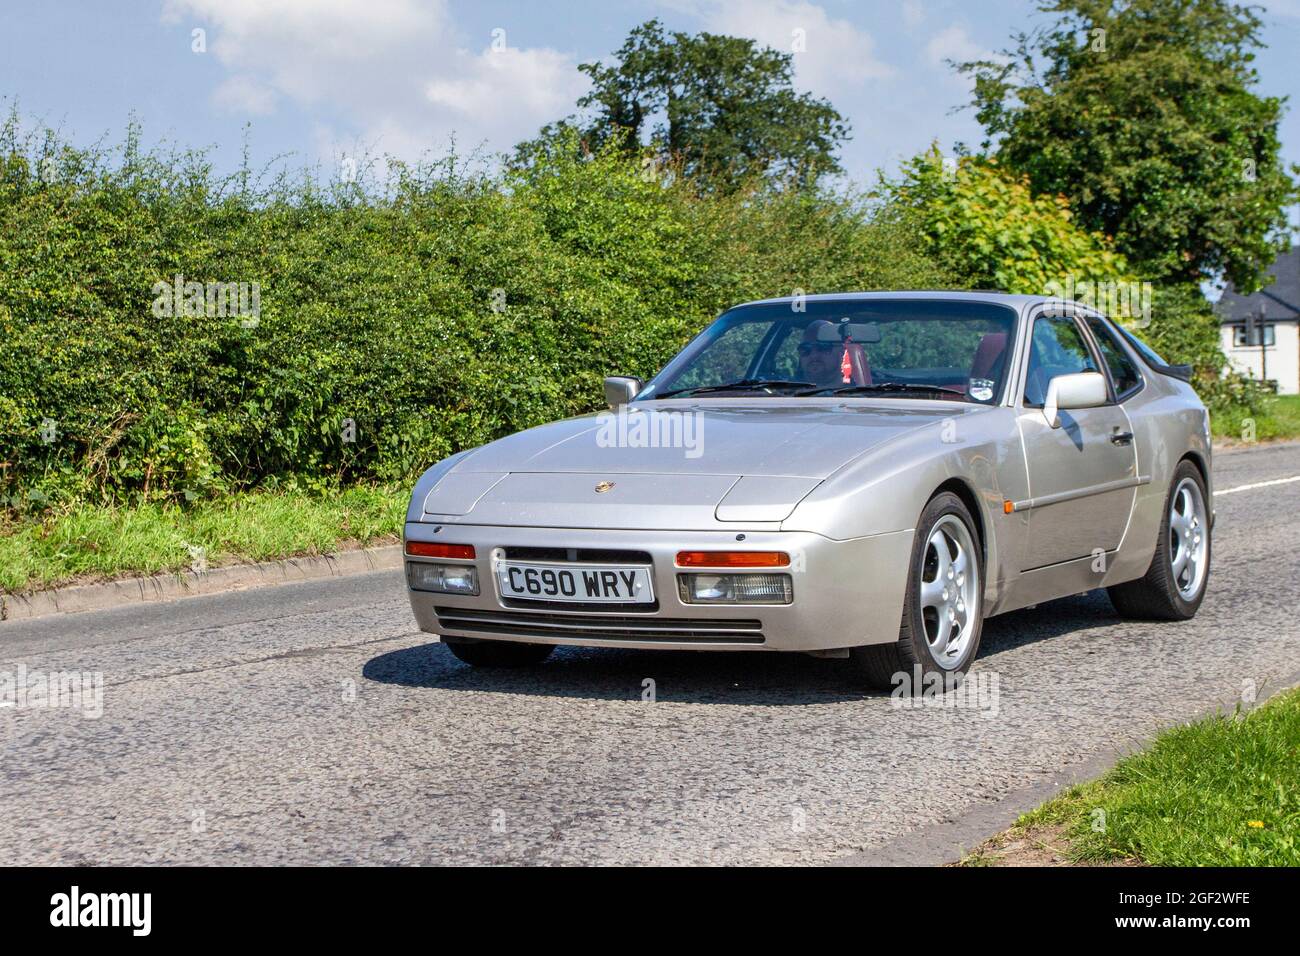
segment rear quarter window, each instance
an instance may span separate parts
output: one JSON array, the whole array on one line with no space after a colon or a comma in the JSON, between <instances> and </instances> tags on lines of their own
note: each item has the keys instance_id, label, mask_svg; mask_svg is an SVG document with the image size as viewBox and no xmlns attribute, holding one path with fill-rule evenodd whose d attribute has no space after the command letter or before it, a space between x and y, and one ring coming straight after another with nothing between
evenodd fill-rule
<instances>
[{"instance_id":1,"label":"rear quarter window","mask_svg":"<svg viewBox=\"0 0 1300 956\"><path fill-rule=\"evenodd\" d=\"M1110 373L1114 385L1116 396L1120 400L1136 391L1143 383L1136 365L1120 344L1117 335L1106 321L1097 317L1088 317L1088 323Z\"/></svg>"}]
</instances>

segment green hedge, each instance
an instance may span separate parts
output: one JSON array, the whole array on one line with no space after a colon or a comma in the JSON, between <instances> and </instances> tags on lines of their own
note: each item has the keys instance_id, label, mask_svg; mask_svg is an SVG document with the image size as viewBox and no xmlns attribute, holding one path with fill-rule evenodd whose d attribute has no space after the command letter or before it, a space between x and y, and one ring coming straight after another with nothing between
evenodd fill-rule
<instances>
[{"instance_id":1,"label":"green hedge","mask_svg":"<svg viewBox=\"0 0 1300 956\"><path fill-rule=\"evenodd\" d=\"M887 211L855 195L752 191L726 197L701 196L669 171L654 177L612 154L582 157L567 149L539 159L531 169L488 175L453 160L410 166L390 164L382 187L282 176L263 186L246 174L217 178L202 153L141 153L134 130L121 152L80 151L22 132L12 116L0 141L0 491L10 505L43 508L70 501L183 500L249 487L328 487L344 482L401 480L451 452L530 426L599 407L602 376L616 371L649 376L723 308L746 299L805 291L946 286L954 282ZM180 276L183 282L243 284L258 291L258 316L167 314L159 294Z\"/></svg>"}]
</instances>

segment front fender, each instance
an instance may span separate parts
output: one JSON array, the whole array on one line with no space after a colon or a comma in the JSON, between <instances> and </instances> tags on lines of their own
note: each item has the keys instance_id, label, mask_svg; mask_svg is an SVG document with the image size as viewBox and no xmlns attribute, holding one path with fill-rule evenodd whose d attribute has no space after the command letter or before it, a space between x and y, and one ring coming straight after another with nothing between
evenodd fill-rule
<instances>
[{"instance_id":1,"label":"front fender","mask_svg":"<svg viewBox=\"0 0 1300 956\"><path fill-rule=\"evenodd\" d=\"M926 505L940 487L960 483L977 512L974 516L982 531L986 567L985 584L986 606L993 606L1010 573L1009 567L1027 528L1025 513L1005 514L1002 502L1028 497L1028 484L1022 444L1010 409L997 408L984 415L948 419L900 437L861 456L828 478L803 500L781 526L783 531L807 531L842 540L914 530Z\"/></svg>"},{"instance_id":2,"label":"front fender","mask_svg":"<svg viewBox=\"0 0 1300 956\"><path fill-rule=\"evenodd\" d=\"M981 507L980 519L987 528L990 516L1002 514L1002 501L1027 495L1027 481L1021 442L1010 410L999 408L978 416L955 416L898 437L863 454L834 473L803 499L782 526L783 530L808 530L837 540L914 529L922 509L940 486L955 479L965 483Z\"/></svg>"},{"instance_id":3,"label":"front fender","mask_svg":"<svg viewBox=\"0 0 1300 956\"><path fill-rule=\"evenodd\" d=\"M417 480L412 492L406 517L406 522L418 522L424 519L424 503L431 490L438 482L473 453L477 449L467 449L441 460L423 472Z\"/></svg>"}]
</instances>

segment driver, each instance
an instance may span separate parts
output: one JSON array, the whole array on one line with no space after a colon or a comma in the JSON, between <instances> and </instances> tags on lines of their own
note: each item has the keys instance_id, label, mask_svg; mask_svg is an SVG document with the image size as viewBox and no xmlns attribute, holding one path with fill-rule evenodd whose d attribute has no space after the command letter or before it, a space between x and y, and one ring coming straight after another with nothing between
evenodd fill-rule
<instances>
[{"instance_id":1,"label":"driver","mask_svg":"<svg viewBox=\"0 0 1300 956\"><path fill-rule=\"evenodd\" d=\"M801 341L797 347L801 375L803 379L817 385L836 385L841 383L841 365L843 348L833 323L827 320L815 320L805 328Z\"/></svg>"}]
</instances>

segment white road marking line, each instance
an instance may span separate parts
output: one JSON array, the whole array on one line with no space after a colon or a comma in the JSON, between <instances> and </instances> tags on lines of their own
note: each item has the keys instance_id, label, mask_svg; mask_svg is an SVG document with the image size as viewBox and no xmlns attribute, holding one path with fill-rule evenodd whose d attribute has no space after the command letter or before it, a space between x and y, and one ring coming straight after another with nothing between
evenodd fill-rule
<instances>
[{"instance_id":1,"label":"white road marking line","mask_svg":"<svg viewBox=\"0 0 1300 956\"><path fill-rule=\"evenodd\" d=\"M1215 492L1214 497L1266 487L1292 483L1300 481L1300 475L1290 477L1248 484Z\"/></svg>"}]
</instances>

